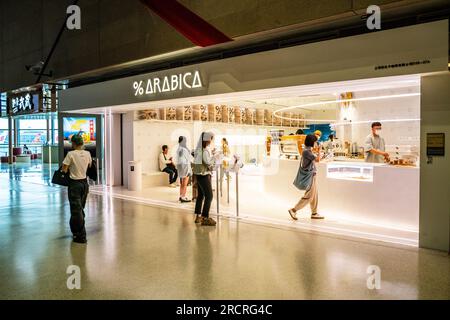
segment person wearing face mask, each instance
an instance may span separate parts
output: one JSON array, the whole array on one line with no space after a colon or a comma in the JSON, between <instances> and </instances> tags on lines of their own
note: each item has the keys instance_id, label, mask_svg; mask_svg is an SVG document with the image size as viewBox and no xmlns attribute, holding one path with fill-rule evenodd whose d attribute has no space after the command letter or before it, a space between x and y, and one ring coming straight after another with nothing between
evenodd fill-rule
<instances>
[{"instance_id":1,"label":"person wearing face mask","mask_svg":"<svg viewBox=\"0 0 450 320\"><path fill-rule=\"evenodd\" d=\"M318 153L319 152L322 150L322 144L320 140L322 135L322 132L320 130L316 130L314 133L314 135L315 135L317 139L315 148L313 150Z\"/></svg>"},{"instance_id":2,"label":"person wearing face mask","mask_svg":"<svg viewBox=\"0 0 450 320\"><path fill-rule=\"evenodd\" d=\"M372 130L371 134L368 135L365 141L365 161L372 163L383 163L389 161L389 154L385 150L385 140L380 136L381 132L382 126L380 122L374 122L371 126Z\"/></svg>"}]
</instances>

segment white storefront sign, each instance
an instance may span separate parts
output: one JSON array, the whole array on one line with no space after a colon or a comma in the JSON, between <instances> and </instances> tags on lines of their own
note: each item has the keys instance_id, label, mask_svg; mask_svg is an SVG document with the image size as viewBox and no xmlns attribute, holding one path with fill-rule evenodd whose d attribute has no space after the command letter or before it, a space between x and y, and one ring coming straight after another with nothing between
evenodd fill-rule
<instances>
[{"instance_id":1,"label":"white storefront sign","mask_svg":"<svg viewBox=\"0 0 450 320\"><path fill-rule=\"evenodd\" d=\"M162 93L194 89L203 87L199 71L194 71L192 72L188 72L161 77L156 77L145 80L137 81L133 81L134 96L150 95L154 95Z\"/></svg>"}]
</instances>

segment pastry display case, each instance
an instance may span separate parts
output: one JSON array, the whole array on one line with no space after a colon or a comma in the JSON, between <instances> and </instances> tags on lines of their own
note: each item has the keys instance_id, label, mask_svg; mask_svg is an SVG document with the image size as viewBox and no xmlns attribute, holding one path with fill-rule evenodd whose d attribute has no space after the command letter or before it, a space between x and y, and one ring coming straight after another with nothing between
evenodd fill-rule
<instances>
[{"instance_id":1,"label":"pastry display case","mask_svg":"<svg viewBox=\"0 0 450 320\"><path fill-rule=\"evenodd\" d=\"M392 165L405 166L410 166L414 167L418 165L419 153L419 149L417 146L409 145L387 145L386 150L389 154L390 162L388 162Z\"/></svg>"},{"instance_id":2,"label":"pastry display case","mask_svg":"<svg viewBox=\"0 0 450 320\"><path fill-rule=\"evenodd\" d=\"M299 159L302 153L303 147L306 137L306 135L283 135L285 136L281 136L280 143L280 154L286 158L289 159L293 158L297 160Z\"/></svg>"}]
</instances>

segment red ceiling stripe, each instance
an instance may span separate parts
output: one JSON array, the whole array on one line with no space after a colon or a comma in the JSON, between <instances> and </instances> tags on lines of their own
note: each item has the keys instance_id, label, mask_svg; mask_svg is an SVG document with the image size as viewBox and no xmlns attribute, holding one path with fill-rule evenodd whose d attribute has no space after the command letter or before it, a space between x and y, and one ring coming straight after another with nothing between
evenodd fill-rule
<instances>
[{"instance_id":1,"label":"red ceiling stripe","mask_svg":"<svg viewBox=\"0 0 450 320\"><path fill-rule=\"evenodd\" d=\"M141 2L187 38L193 43L198 46L205 47L226 42L233 40L184 6L175 0L141 0Z\"/></svg>"}]
</instances>

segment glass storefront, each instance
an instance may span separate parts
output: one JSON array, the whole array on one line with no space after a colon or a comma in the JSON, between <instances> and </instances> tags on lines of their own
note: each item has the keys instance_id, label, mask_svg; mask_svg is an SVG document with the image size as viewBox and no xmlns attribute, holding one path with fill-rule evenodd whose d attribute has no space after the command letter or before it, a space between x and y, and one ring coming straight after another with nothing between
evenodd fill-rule
<instances>
[{"instance_id":1,"label":"glass storefront","mask_svg":"<svg viewBox=\"0 0 450 320\"><path fill-rule=\"evenodd\" d=\"M289 227L413 246L419 246L419 229L430 225L419 214L427 215L436 222L418 203L424 200L421 175L424 165L420 158L424 151L421 139L422 94L431 92L430 88L421 85L426 73L447 70L447 23L436 23L431 26L440 31L440 40L421 35L421 44L404 36L408 30L383 31L386 36L377 38L372 34L242 56L207 62L80 87L63 92L65 112L87 112L105 115L105 185L91 191L151 204L178 208L193 213L193 203L179 203L180 189L169 187L169 177L161 168L158 158L164 145L169 147L169 156L175 157L180 136L187 137L187 147L193 151L202 132L211 131L216 136L213 145L217 165L213 176L214 200L211 213L221 217L244 219ZM309 208L303 208L296 222L287 213L304 194L293 186L302 156L306 134L314 134L319 130L322 158L317 165L316 179L319 191L319 211L326 219L319 222L311 220ZM383 142L370 142L381 150L376 162L366 162L370 141L377 140L371 124L381 122ZM199 73L198 85L171 89L169 79L181 74L189 78ZM433 57L424 65L416 64L425 48L439 47L439 53L426 53ZM404 47L410 48L411 57L393 66L391 61L404 52ZM195 198L194 182L186 195L189 199ZM241 170L232 165L237 158L243 163ZM154 90L155 83L161 83L162 90ZM405 43L392 49L392 43ZM332 47L333 59L328 58ZM130 181L139 185L130 187Z\"/></svg>"},{"instance_id":2,"label":"glass storefront","mask_svg":"<svg viewBox=\"0 0 450 320\"><path fill-rule=\"evenodd\" d=\"M9 137L8 134L8 119L6 118L0 118L0 154L3 156L7 156L8 152Z\"/></svg>"}]
</instances>

